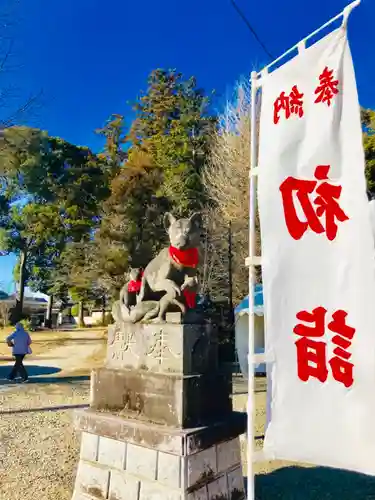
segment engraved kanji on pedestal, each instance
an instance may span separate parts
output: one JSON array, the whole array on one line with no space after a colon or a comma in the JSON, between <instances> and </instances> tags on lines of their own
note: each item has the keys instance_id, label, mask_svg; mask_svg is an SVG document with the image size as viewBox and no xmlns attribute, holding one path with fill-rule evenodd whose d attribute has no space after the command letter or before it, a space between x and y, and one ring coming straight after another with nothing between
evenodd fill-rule
<instances>
[{"instance_id":1,"label":"engraved kanji on pedestal","mask_svg":"<svg viewBox=\"0 0 375 500\"><path fill-rule=\"evenodd\" d=\"M159 328L152 336L153 342L148 349L146 353L147 355L156 360L159 365L162 365L163 361L168 358L173 357L177 359L182 355L181 351L177 352L173 352L168 342L168 333L163 328Z\"/></svg>"}]
</instances>

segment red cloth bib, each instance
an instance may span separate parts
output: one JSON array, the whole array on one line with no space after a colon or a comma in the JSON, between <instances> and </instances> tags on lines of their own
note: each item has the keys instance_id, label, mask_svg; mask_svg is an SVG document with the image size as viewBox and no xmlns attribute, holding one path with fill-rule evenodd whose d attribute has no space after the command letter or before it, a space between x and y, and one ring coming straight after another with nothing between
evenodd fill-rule
<instances>
[{"instance_id":1,"label":"red cloth bib","mask_svg":"<svg viewBox=\"0 0 375 500\"><path fill-rule=\"evenodd\" d=\"M143 269L140 273L139 278L138 280L131 280L128 285L128 292L137 293L139 293L140 289L141 289L142 279L144 273Z\"/></svg>"},{"instance_id":2,"label":"red cloth bib","mask_svg":"<svg viewBox=\"0 0 375 500\"><path fill-rule=\"evenodd\" d=\"M199 256L198 249L194 248L183 250L178 249L170 245L169 249L169 253L171 257L176 263L185 267L196 268L199 262ZM186 288L183 292L187 307L190 309L196 308L196 302L197 292L187 289Z\"/></svg>"},{"instance_id":3,"label":"red cloth bib","mask_svg":"<svg viewBox=\"0 0 375 500\"><path fill-rule=\"evenodd\" d=\"M170 245L169 249L169 253L171 257L177 264L187 267L196 268L199 262L199 254L197 248L193 248L182 250L176 248Z\"/></svg>"},{"instance_id":4,"label":"red cloth bib","mask_svg":"<svg viewBox=\"0 0 375 500\"><path fill-rule=\"evenodd\" d=\"M188 309L194 309L196 306L196 301L197 293L194 291L188 289L184 289L182 293L183 293L186 303Z\"/></svg>"},{"instance_id":5,"label":"red cloth bib","mask_svg":"<svg viewBox=\"0 0 375 500\"><path fill-rule=\"evenodd\" d=\"M131 280L128 285L128 292L138 293L140 291L141 285L141 280L136 281L132 280Z\"/></svg>"}]
</instances>

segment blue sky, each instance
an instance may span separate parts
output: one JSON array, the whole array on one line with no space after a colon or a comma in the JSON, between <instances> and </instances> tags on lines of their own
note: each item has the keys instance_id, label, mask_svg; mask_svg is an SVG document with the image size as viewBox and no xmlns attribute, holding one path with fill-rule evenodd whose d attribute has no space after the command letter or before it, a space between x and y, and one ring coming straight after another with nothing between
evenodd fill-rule
<instances>
[{"instance_id":1,"label":"blue sky","mask_svg":"<svg viewBox=\"0 0 375 500\"><path fill-rule=\"evenodd\" d=\"M12 28L16 43L13 50L16 63L7 78L20 92L20 97L42 89L44 93L43 104L30 123L72 142L100 149L101 143L92 131L102 125L111 113L121 113L130 118L128 102L134 100L141 89L145 89L147 74L156 67L176 68L187 76L195 75L200 86L208 90L216 89L218 96L217 109L230 92L235 81L268 63L268 58L236 13L228 0L192 0L188 2L172 0L107 0L66 0L62 1L40 0L20 0L15 17L17 24ZM237 0L238 4L257 31L271 53L276 57L343 9L348 2L344 0L284 1L268 0ZM375 78L373 22L375 18L375 0L362 0L361 6L353 11L349 24L349 38L353 55L361 104L366 107L375 107ZM0 288L9 288L12 274L13 257L0 257Z\"/></svg>"}]
</instances>

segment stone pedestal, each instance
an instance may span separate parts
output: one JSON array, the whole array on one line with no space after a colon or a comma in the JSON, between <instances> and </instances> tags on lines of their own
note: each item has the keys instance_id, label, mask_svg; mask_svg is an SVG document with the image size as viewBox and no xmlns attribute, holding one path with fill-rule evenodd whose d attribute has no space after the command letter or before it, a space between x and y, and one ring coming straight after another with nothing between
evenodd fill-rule
<instances>
[{"instance_id":1,"label":"stone pedestal","mask_svg":"<svg viewBox=\"0 0 375 500\"><path fill-rule=\"evenodd\" d=\"M164 324L123 324L121 328L110 326L106 366L92 372L90 409L76 412L76 428L82 432L81 453L73 500L240 500L245 498L240 456L239 436L246 430L246 414L232 412L231 400L231 376L220 374L217 364L216 331L210 326L169 323Z\"/></svg>"}]
</instances>

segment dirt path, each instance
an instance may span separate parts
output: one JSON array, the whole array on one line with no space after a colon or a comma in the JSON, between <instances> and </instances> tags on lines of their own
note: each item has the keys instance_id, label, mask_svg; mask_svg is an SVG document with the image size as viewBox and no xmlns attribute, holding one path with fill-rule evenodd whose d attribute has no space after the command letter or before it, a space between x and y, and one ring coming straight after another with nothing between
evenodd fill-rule
<instances>
[{"instance_id":1,"label":"dirt path","mask_svg":"<svg viewBox=\"0 0 375 500\"><path fill-rule=\"evenodd\" d=\"M53 339L45 341L36 340L32 347L36 344L38 354L32 354L25 359L24 363L29 374L29 383L55 382L55 378L63 378L69 376L80 374L82 375L89 374L92 368L104 358L106 341L102 331L96 331L78 330L76 331L63 332L63 340L59 340ZM1 393L13 390L14 384L8 383L5 379L13 363L9 355L5 361L0 361L0 391ZM42 343L44 348L42 352L39 343Z\"/></svg>"},{"instance_id":2,"label":"dirt path","mask_svg":"<svg viewBox=\"0 0 375 500\"><path fill-rule=\"evenodd\" d=\"M48 361L48 365L57 367L61 370L57 376L64 376L68 372L73 372L80 370L91 370L90 361L97 354L103 351L103 346L106 342L101 332L85 332L83 337L81 337L82 333L78 332L68 332L67 335L71 338L63 344L49 351L48 354L43 356L43 364ZM32 365L39 361L42 357L38 356L33 357L31 355L24 365Z\"/></svg>"}]
</instances>

